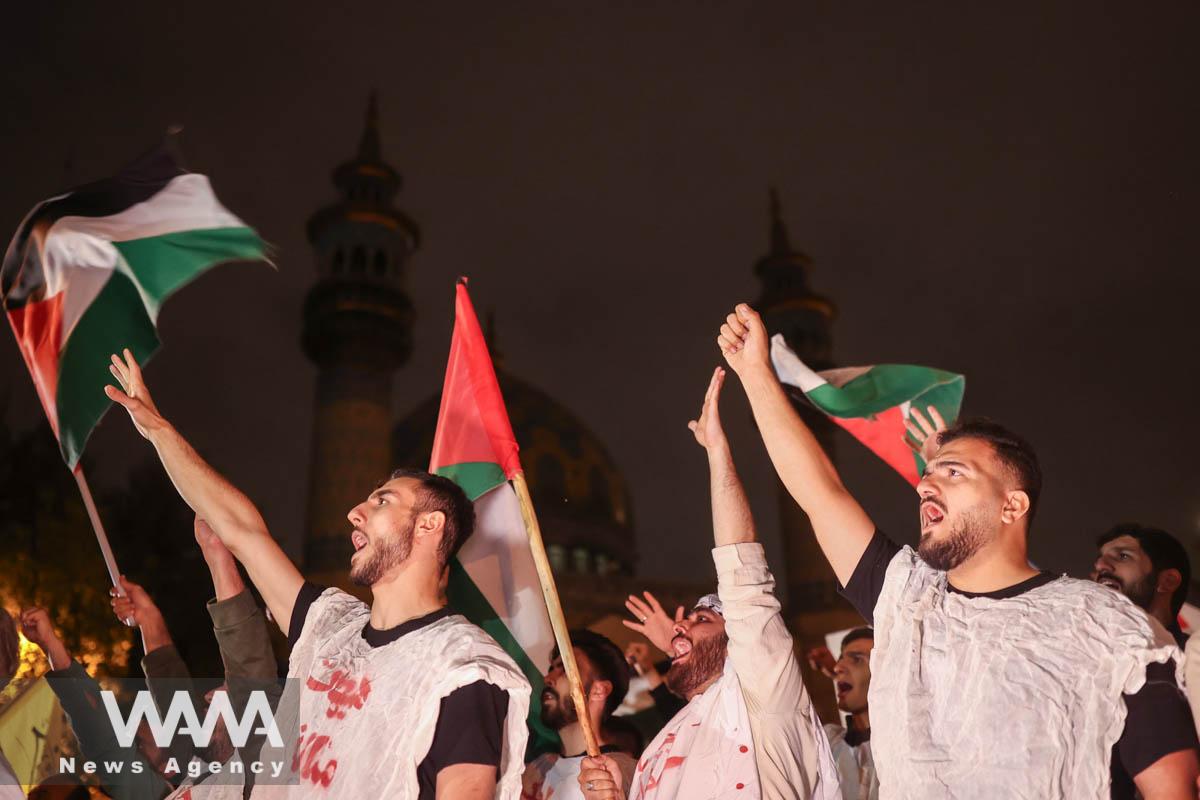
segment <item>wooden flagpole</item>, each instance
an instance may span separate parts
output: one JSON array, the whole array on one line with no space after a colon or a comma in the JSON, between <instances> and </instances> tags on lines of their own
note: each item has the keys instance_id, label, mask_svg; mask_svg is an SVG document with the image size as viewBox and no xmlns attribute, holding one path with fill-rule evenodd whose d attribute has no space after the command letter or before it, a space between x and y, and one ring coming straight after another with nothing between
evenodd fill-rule
<instances>
[{"instance_id":1,"label":"wooden flagpole","mask_svg":"<svg viewBox=\"0 0 1200 800\"><path fill-rule=\"evenodd\" d=\"M95 533L111 581L119 596L125 596L124 588L119 584L120 573L106 533L104 529L87 482L82 470L82 466L77 464L72 471L81 493L82 499ZM136 621L128 618L123 621L126 626L133 627Z\"/></svg>"},{"instance_id":2,"label":"wooden flagpole","mask_svg":"<svg viewBox=\"0 0 1200 800\"><path fill-rule=\"evenodd\" d=\"M597 757L600 753L596 732L592 728L579 672L565 619L527 484L523 472L517 472L512 479L528 536L533 557L560 657L569 682L572 699L585 740L588 756Z\"/></svg>"}]
</instances>

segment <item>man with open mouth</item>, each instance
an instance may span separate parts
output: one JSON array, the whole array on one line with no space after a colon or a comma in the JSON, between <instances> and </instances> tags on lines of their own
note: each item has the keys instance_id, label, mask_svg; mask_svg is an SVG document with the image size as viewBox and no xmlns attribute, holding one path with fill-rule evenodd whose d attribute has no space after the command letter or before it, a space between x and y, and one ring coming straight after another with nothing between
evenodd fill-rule
<instances>
[{"instance_id":1,"label":"man with open mouth","mask_svg":"<svg viewBox=\"0 0 1200 800\"><path fill-rule=\"evenodd\" d=\"M459 486L447 479L417 470L397 470L347 513L351 579L373 594L369 605L346 592L309 584L273 538L255 504L214 470L158 412L130 350L113 357L110 369L122 387L106 386L107 395L126 409L139 433L151 442L178 492L244 566L291 646L287 684L276 717L287 748L263 747L262 760L290 764L289 786L267 786L261 776L251 797L327 798L450 797L459 800L517 800L520 794L531 687L518 666L490 636L447 607L441 580L451 559L474 529L474 508ZM206 799L242 798L240 787L214 787Z\"/></svg>"},{"instance_id":2,"label":"man with open mouth","mask_svg":"<svg viewBox=\"0 0 1200 800\"><path fill-rule=\"evenodd\" d=\"M718 577L718 592L701 597L685 617L675 622L670 638L652 642L673 658L665 679L670 690L688 701L647 746L638 763L628 796L621 786L624 774L612 758L585 759L578 779L586 800L711 800L741 798L748 800L841 800L838 779L827 740L804 683L761 544L756 541L755 524L720 421L718 403L725 370L718 368L713 374L699 420L688 424L708 456L715 546L712 551Z\"/></svg>"},{"instance_id":3,"label":"man with open mouth","mask_svg":"<svg viewBox=\"0 0 1200 800\"><path fill-rule=\"evenodd\" d=\"M1123 523L1115 526L1097 539L1098 552L1091 579L1121 593L1159 622L1172 634L1179 646L1183 648L1188 638L1180 628L1178 616L1186 600L1191 577L1190 562L1186 549L1174 536L1163 530L1133 523Z\"/></svg>"},{"instance_id":4,"label":"man with open mouth","mask_svg":"<svg viewBox=\"0 0 1200 800\"><path fill-rule=\"evenodd\" d=\"M740 303L719 328L718 346L746 390L756 424L781 481L809 518L816 537L846 595L876 630L870 690L872 745L882 797L1033 798L1109 797L1113 762L1119 759L1144 797L1194 797L1200 763L1190 713L1177 685L1147 680L1149 665L1182 660L1174 639L1124 598L1094 583L1039 571L1028 562L1027 539L1043 483L1039 462L1026 440L987 420L965 421L949 429L916 413L910 428L927 466L918 486L919 548L899 547L881 532L843 484L832 463L787 397L772 369L768 333L757 312ZM1139 718L1183 734L1145 741L1130 733L1141 729ZM889 387L859 386L865 392L886 392Z\"/></svg>"},{"instance_id":5,"label":"man with open mouth","mask_svg":"<svg viewBox=\"0 0 1200 800\"><path fill-rule=\"evenodd\" d=\"M869 626L849 631L842 639L840 655L829 674L834 679L838 709L845 714L845 727L833 724L825 726L833 755L840 772L843 800L879 800L879 782L872 755L870 740L871 734L868 695L871 678L870 656L874 643L874 632Z\"/></svg>"},{"instance_id":6,"label":"man with open mouth","mask_svg":"<svg viewBox=\"0 0 1200 800\"><path fill-rule=\"evenodd\" d=\"M560 752L541 755L527 766L523 777L522 800L578 800L582 797L577 779L586 749L586 741L557 646L551 653L549 669L544 677L540 716L542 723L558 734L562 746ZM623 789L627 792L637 760L608 739L607 730L614 711L619 707L628 690L630 669L621 650L609 638L588 629L578 629L568 632L580 674L587 715L602 751L617 761L625 781Z\"/></svg>"}]
</instances>

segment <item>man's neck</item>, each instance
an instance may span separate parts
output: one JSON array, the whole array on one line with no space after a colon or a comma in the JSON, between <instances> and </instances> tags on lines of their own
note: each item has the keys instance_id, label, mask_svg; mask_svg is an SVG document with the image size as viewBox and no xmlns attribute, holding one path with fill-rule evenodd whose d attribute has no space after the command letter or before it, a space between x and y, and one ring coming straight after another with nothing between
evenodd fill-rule
<instances>
[{"instance_id":1,"label":"man's neck","mask_svg":"<svg viewBox=\"0 0 1200 800\"><path fill-rule=\"evenodd\" d=\"M695 690L687 695L685 699L689 702L696 697L702 694L714 685L721 676L722 672L719 672Z\"/></svg>"},{"instance_id":2,"label":"man's neck","mask_svg":"<svg viewBox=\"0 0 1200 800\"><path fill-rule=\"evenodd\" d=\"M853 730L863 732L870 730L869 713L868 709L863 710L852 714L848 717L848 727Z\"/></svg>"},{"instance_id":3,"label":"man's neck","mask_svg":"<svg viewBox=\"0 0 1200 800\"><path fill-rule=\"evenodd\" d=\"M963 563L949 571L948 580L956 590L976 594L995 592L1015 585L1040 574L1028 561L1024 532L1004 531L992 542Z\"/></svg>"},{"instance_id":4,"label":"man's neck","mask_svg":"<svg viewBox=\"0 0 1200 800\"><path fill-rule=\"evenodd\" d=\"M558 734L562 743L562 756L570 757L586 753L586 740L580 723L576 721L559 730ZM598 716L592 718L592 728L596 736L598 745L603 746L608 743L603 736L601 723Z\"/></svg>"},{"instance_id":5,"label":"man's neck","mask_svg":"<svg viewBox=\"0 0 1200 800\"><path fill-rule=\"evenodd\" d=\"M373 601L371 605L370 625L377 630L386 630L436 611L445 605L445 601L439 589L439 575L438 571L420 563L407 562L371 586Z\"/></svg>"},{"instance_id":6,"label":"man's neck","mask_svg":"<svg viewBox=\"0 0 1200 800\"><path fill-rule=\"evenodd\" d=\"M1164 607L1156 603L1153 603L1148 613L1163 625L1169 632L1177 623L1177 619L1169 607Z\"/></svg>"}]
</instances>

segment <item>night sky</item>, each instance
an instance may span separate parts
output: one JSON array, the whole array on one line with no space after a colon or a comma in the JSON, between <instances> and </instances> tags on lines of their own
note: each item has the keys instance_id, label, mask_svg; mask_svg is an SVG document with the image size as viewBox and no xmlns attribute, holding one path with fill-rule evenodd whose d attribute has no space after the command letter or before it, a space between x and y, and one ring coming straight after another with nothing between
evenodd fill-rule
<instances>
[{"instance_id":1,"label":"night sky","mask_svg":"<svg viewBox=\"0 0 1200 800\"><path fill-rule=\"evenodd\" d=\"M410 292L418 308L415 356L395 380L397 416L439 390L449 341L454 277L468 273L477 308L494 310L508 370L559 398L605 441L631 487L643 575L697 579L712 573L705 460L686 429L719 356L713 338L727 309L760 291L751 266L767 247L767 186L779 186L793 243L815 258L812 287L838 304L833 350L840 365L917 362L967 375L966 411L992 416L1028 436L1040 452L1047 480L1031 550L1040 567L1085 572L1097 533L1123 518L1162 525L1194 547L1200 540L1196 416L1200 225L1199 10L1194 3L1047 5L986 10L972 4L736 3L359 4L207 3L19 4L8 12L0 123L0 219L6 240L31 205L65 186L109 175L177 123L188 167L210 176L222 201L277 247L278 271L255 264L222 266L169 302L159 322L165 346L147 372L158 405L211 462L260 504L274 533L295 547L302 531L315 371L299 348L301 302L316 273L302 227L311 212L336 198L329 171L355 151L369 90L379 89L384 155L406 178L398 203L422 225L425 243L410 265ZM839 451L846 481L884 529L909 542L916 536L916 503L906 483L845 436ZM772 558L778 557L774 477L736 381L728 383L726 422ZM104 419L90 446L95 484L121 484L130 465L151 454L121 412ZM43 414L12 339L0 349L9 426L28 430ZM187 530L165 534L193 547Z\"/></svg>"}]
</instances>

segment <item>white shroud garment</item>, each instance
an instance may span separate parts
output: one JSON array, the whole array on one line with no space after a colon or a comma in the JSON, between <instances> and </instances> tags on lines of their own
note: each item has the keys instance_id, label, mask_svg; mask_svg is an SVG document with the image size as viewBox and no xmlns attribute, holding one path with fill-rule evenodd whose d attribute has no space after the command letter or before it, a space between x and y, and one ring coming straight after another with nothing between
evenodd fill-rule
<instances>
[{"instance_id":1,"label":"white shroud garment","mask_svg":"<svg viewBox=\"0 0 1200 800\"><path fill-rule=\"evenodd\" d=\"M973 598L947 591L947 575L928 566L907 546L891 560L874 614L875 642L871 657L870 702L873 751L883 798L1052 799L1108 798L1111 751L1123 731L1126 709L1121 694L1137 692L1145 682L1147 664L1175 659L1178 680L1182 685L1182 655L1170 636L1120 593L1094 583L1062 577L1009 599Z\"/></svg>"},{"instance_id":2,"label":"white shroud garment","mask_svg":"<svg viewBox=\"0 0 1200 800\"><path fill-rule=\"evenodd\" d=\"M761 796L752 734L740 683L731 661L727 658L721 677L703 693L696 696L672 718L645 749L637 766L629 796L630 800L710 800L738 798L758 800Z\"/></svg>"},{"instance_id":3,"label":"white shroud garment","mask_svg":"<svg viewBox=\"0 0 1200 800\"><path fill-rule=\"evenodd\" d=\"M278 723L287 747L284 755L265 745L262 760L283 760L298 783L289 786L267 785L261 776L252 797L415 799L418 795L417 768L431 746L442 699L457 689L483 679L509 694L496 798L516 800L520 795L531 686L509 656L485 632L459 615L446 616L383 646L371 648L361 635L371 612L366 604L341 590L328 589L310 606L301 635L291 654L287 688L279 704Z\"/></svg>"}]
</instances>

